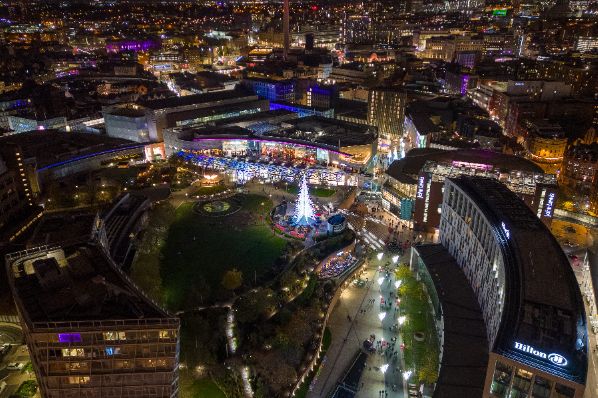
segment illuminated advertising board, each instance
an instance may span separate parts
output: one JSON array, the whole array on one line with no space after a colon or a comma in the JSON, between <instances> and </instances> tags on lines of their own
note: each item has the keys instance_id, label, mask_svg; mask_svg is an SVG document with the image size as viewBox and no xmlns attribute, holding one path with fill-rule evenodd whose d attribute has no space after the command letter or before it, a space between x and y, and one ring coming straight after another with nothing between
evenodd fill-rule
<instances>
[{"instance_id":1,"label":"illuminated advertising board","mask_svg":"<svg viewBox=\"0 0 598 398\"><path fill-rule=\"evenodd\" d=\"M544 209L543 213L544 217L548 217L551 218L553 214L555 201L555 196L556 196L555 192L549 192L546 198L544 205Z\"/></svg>"},{"instance_id":2,"label":"illuminated advertising board","mask_svg":"<svg viewBox=\"0 0 598 398\"><path fill-rule=\"evenodd\" d=\"M421 175L423 176L419 176L418 182L417 193L417 198L422 199L424 199L425 191L425 187L426 181L425 176Z\"/></svg>"},{"instance_id":3,"label":"illuminated advertising board","mask_svg":"<svg viewBox=\"0 0 598 398\"><path fill-rule=\"evenodd\" d=\"M550 353L548 354L533 347L529 345L518 342L514 342L514 346L516 350L527 353L537 358L547 360L553 364L558 366L563 367L567 366L568 362L566 358L559 354L555 353Z\"/></svg>"},{"instance_id":4,"label":"illuminated advertising board","mask_svg":"<svg viewBox=\"0 0 598 398\"><path fill-rule=\"evenodd\" d=\"M507 9L495 9L492 11L492 15L496 17L506 17L507 15Z\"/></svg>"}]
</instances>

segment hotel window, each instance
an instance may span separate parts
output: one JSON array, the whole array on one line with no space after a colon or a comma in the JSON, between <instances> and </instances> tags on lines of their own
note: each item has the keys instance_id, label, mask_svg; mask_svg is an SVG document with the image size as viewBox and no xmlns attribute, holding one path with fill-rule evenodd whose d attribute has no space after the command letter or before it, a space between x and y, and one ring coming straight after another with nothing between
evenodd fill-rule
<instances>
[{"instance_id":1,"label":"hotel window","mask_svg":"<svg viewBox=\"0 0 598 398\"><path fill-rule=\"evenodd\" d=\"M172 338L174 333L172 331L168 330L160 330L159 333L159 338L162 339L168 339Z\"/></svg>"},{"instance_id":2,"label":"hotel window","mask_svg":"<svg viewBox=\"0 0 598 398\"><path fill-rule=\"evenodd\" d=\"M539 376L535 376L534 381L532 392L532 397L537 398L549 398L552 388L553 384L554 383L550 381Z\"/></svg>"},{"instance_id":3,"label":"hotel window","mask_svg":"<svg viewBox=\"0 0 598 398\"><path fill-rule=\"evenodd\" d=\"M514 368L499 361L496 361L496 365L492 383L490 389L490 393L497 397L506 397L507 388L510 384L512 376L513 370Z\"/></svg>"},{"instance_id":4,"label":"hotel window","mask_svg":"<svg viewBox=\"0 0 598 398\"><path fill-rule=\"evenodd\" d=\"M517 369L514 379L513 384L513 390L514 390L520 393L516 396L523 398L527 397L531 385L532 373L523 369Z\"/></svg>"},{"instance_id":5,"label":"hotel window","mask_svg":"<svg viewBox=\"0 0 598 398\"><path fill-rule=\"evenodd\" d=\"M557 383L555 389L555 393L552 397L559 398L570 398L574 397L575 393L574 389L571 388Z\"/></svg>"}]
</instances>

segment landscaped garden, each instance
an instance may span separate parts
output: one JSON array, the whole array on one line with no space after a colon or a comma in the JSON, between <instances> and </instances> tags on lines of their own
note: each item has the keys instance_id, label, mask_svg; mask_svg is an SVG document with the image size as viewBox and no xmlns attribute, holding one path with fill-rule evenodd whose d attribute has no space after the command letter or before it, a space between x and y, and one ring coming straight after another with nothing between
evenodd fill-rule
<instances>
[{"instance_id":1,"label":"landscaped garden","mask_svg":"<svg viewBox=\"0 0 598 398\"><path fill-rule=\"evenodd\" d=\"M243 285L254 286L274 275L273 268L276 262L285 252L287 241L274 234L267 222L267 215L273 204L268 198L257 195L238 195L227 200L240 207L239 211L224 217L211 217L194 211L194 202L185 203L175 210L165 204L156 208L150 218L148 227L131 270L132 278L152 296L173 310L188 309L229 297L231 293L222 284L226 272L233 269L240 271ZM211 207L202 206L206 211L220 208L215 205Z\"/></svg>"},{"instance_id":2,"label":"landscaped garden","mask_svg":"<svg viewBox=\"0 0 598 398\"><path fill-rule=\"evenodd\" d=\"M37 391L38 387L36 381L34 380L28 380L21 383L21 384L14 395L15 397L24 398L33 397Z\"/></svg>"},{"instance_id":3,"label":"landscaped garden","mask_svg":"<svg viewBox=\"0 0 598 398\"><path fill-rule=\"evenodd\" d=\"M400 316L405 317L401 329L402 340L405 345L403 352L406 370L412 370L411 381L428 384L436 383L438 376L439 344L432 308L428 301L428 296L422 282L417 280L407 265L401 265L396 272L397 280L402 281L399 288L400 306Z\"/></svg>"},{"instance_id":4,"label":"landscaped garden","mask_svg":"<svg viewBox=\"0 0 598 398\"><path fill-rule=\"evenodd\" d=\"M292 390L318 351L319 340L323 335L323 350L330 344L330 335L323 330L324 314L336 288L333 281L320 281L313 271L316 264L329 255L354 242L354 235L349 229L339 235L323 238L304 251L303 242L278 236L269 225L269 214L273 207L271 199L260 195L238 194L212 200L183 202L176 209L167 202L158 205L152 210L131 269L131 276L146 293L171 310L179 313L181 320L181 397L242 397L250 379L254 398L283 396Z\"/></svg>"}]
</instances>

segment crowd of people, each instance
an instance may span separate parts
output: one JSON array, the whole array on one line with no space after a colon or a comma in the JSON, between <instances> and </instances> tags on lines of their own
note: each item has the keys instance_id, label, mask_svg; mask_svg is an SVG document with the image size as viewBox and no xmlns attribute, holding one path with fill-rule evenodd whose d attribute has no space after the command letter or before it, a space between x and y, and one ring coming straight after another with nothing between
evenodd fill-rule
<instances>
[{"instance_id":1,"label":"crowd of people","mask_svg":"<svg viewBox=\"0 0 598 398\"><path fill-rule=\"evenodd\" d=\"M320 279L327 279L336 277L340 275L355 264L357 262L357 258L350 253L343 252L338 254L325 262L320 272Z\"/></svg>"}]
</instances>

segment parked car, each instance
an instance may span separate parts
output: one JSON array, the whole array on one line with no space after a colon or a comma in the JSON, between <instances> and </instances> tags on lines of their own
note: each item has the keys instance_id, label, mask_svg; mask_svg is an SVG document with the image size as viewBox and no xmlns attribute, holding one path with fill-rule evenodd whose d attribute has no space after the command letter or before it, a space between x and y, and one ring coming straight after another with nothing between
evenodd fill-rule
<instances>
[{"instance_id":1,"label":"parked car","mask_svg":"<svg viewBox=\"0 0 598 398\"><path fill-rule=\"evenodd\" d=\"M24 365L24 363L18 362L8 363L7 368L9 370L19 370L23 369Z\"/></svg>"}]
</instances>

